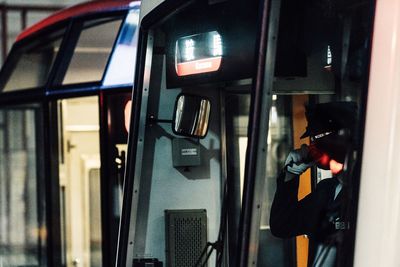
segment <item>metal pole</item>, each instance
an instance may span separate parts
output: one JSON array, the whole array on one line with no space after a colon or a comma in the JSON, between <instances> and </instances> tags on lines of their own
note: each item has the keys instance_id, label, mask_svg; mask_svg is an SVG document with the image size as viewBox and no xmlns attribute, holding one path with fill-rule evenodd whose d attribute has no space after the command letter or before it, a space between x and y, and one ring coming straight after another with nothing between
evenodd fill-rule
<instances>
[{"instance_id":1,"label":"metal pole","mask_svg":"<svg viewBox=\"0 0 400 267\"><path fill-rule=\"evenodd\" d=\"M6 6L2 6L1 9L1 17L2 33L1 31L2 39L2 61L4 62L5 59L7 54L8 49L7 40L8 31L7 26L7 10Z\"/></svg>"},{"instance_id":2,"label":"metal pole","mask_svg":"<svg viewBox=\"0 0 400 267\"><path fill-rule=\"evenodd\" d=\"M21 8L21 31L25 29L26 29L27 25L27 9L23 8L22 10Z\"/></svg>"}]
</instances>

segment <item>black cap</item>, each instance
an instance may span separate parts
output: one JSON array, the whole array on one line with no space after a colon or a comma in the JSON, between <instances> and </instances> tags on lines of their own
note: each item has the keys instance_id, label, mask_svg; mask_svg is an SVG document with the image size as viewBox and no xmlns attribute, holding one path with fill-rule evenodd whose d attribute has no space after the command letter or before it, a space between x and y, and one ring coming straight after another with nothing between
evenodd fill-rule
<instances>
[{"instance_id":1,"label":"black cap","mask_svg":"<svg viewBox=\"0 0 400 267\"><path fill-rule=\"evenodd\" d=\"M309 136L314 136L322 133L338 131L342 129L347 129L353 132L356 125L357 119L357 104L354 102L331 102L327 103L324 103L309 105L306 106L306 116L308 124L305 133L300 137L303 138Z\"/></svg>"}]
</instances>

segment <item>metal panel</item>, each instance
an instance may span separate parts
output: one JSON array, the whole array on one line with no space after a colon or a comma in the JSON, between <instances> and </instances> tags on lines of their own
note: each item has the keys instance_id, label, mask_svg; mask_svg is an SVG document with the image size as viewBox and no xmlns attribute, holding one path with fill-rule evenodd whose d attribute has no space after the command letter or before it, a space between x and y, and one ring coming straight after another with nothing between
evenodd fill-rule
<instances>
[{"instance_id":1,"label":"metal panel","mask_svg":"<svg viewBox=\"0 0 400 267\"><path fill-rule=\"evenodd\" d=\"M127 249L126 265L129 266L132 262L135 257L133 253L133 241L135 236L136 224L136 218L134 217L137 213L138 193L140 185L141 171L142 170L140 165L142 161L144 144L143 143L145 131L146 112L147 108L148 96L148 91L150 80L150 72L152 59L153 41L153 36L151 31L147 38L147 43L145 64L144 77L143 82L142 103L140 109L140 119L139 124L140 126L138 134L138 139L135 164L135 168L133 189L132 204L130 214L130 221L128 243L129 241L129 246Z\"/></svg>"}]
</instances>

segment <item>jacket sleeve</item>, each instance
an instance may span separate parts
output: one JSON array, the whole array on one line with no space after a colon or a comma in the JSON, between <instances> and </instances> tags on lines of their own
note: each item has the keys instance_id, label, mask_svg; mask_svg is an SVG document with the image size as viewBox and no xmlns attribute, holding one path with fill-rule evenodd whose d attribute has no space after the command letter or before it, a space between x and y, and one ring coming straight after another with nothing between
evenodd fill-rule
<instances>
[{"instance_id":1,"label":"jacket sleeve","mask_svg":"<svg viewBox=\"0 0 400 267\"><path fill-rule=\"evenodd\" d=\"M314 192L308 195L298 202L298 194L299 178L298 176L291 180L286 182L284 181L285 173L283 170L277 180L277 189L273 201L270 214L270 228L273 235L282 238L288 238L303 234L311 234L316 225L318 213L318 205Z\"/></svg>"}]
</instances>

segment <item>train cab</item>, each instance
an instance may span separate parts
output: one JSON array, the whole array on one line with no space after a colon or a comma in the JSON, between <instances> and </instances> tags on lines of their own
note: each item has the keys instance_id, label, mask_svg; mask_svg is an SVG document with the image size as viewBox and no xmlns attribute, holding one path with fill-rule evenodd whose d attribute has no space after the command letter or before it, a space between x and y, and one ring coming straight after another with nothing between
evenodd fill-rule
<instances>
[{"instance_id":1,"label":"train cab","mask_svg":"<svg viewBox=\"0 0 400 267\"><path fill-rule=\"evenodd\" d=\"M124 169L138 34L140 1L111 1L103 0L84 3L61 10L23 31L17 38L0 72L0 266L42 266L89 267L112 266L114 262L121 206L123 177Z\"/></svg>"},{"instance_id":2,"label":"train cab","mask_svg":"<svg viewBox=\"0 0 400 267\"><path fill-rule=\"evenodd\" d=\"M122 213L116 266L166 266L170 267L209 266L353 266L357 224L357 213L361 167L365 164L362 160L375 3L371 1L291 1L287 0L257 1L222 1L214 0L166 1L142 3L142 8L132 111ZM291 180L286 182L286 175L294 160L288 156L302 148L317 148L318 156L308 151L303 161L308 165ZM292 205L273 208L280 186L290 187ZM316 215L313 208L294 210L309 200L318 193L330 208L320 205ZM316 235L325 225L332 231L324 235ZM321 186L334 185L329 193L321 193ZM317 218L316 224L306 224L308 217ZM279 213L285 214L286 219L275 223ZM349 105L353 107L343 113L339 107Z\"/></svg>"}]
</instances>

